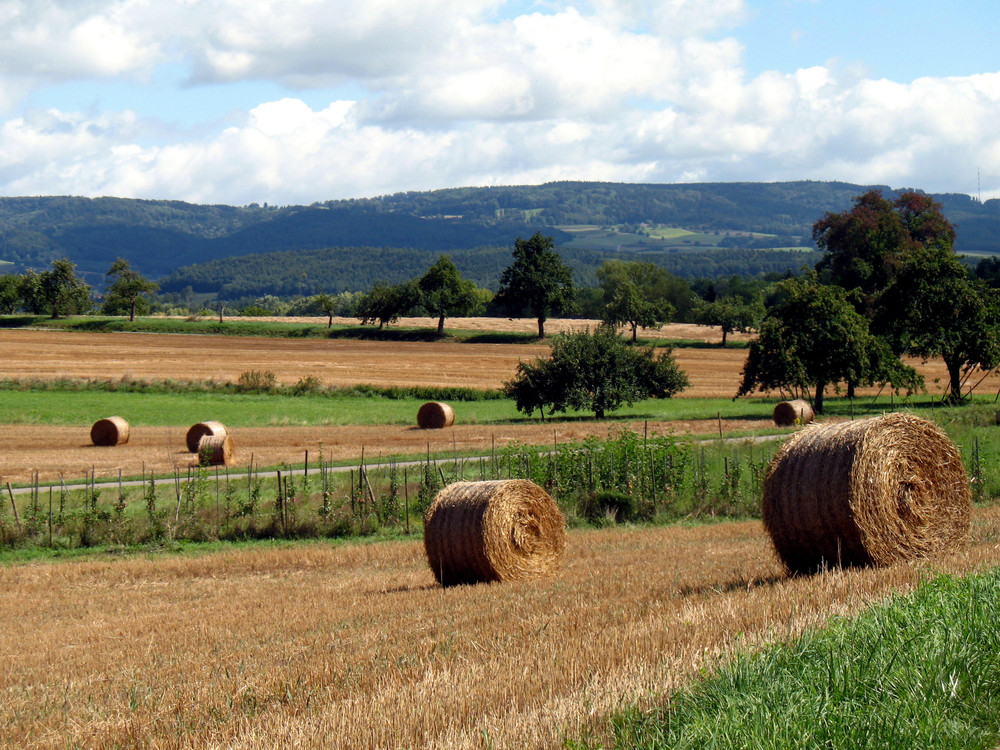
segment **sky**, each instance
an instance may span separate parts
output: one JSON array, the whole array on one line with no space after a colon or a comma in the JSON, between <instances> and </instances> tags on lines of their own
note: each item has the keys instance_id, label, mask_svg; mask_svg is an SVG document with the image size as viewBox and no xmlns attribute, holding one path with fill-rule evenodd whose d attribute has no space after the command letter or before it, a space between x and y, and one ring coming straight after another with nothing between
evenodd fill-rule
<instances>
[{"instance_id":1,"label":"sky","mask_svg":"<svg viewBox=\"0 0 1000 750\"><path fill-rule=\"evenodd\" d=\"M1000 2L990 0L438 0L0 0L0 194L105 196L182 200L196 203L293 205L451 187L535 184L559 179L647 183L831 180L1000 198Z\"/></svg>"}]
</instances>

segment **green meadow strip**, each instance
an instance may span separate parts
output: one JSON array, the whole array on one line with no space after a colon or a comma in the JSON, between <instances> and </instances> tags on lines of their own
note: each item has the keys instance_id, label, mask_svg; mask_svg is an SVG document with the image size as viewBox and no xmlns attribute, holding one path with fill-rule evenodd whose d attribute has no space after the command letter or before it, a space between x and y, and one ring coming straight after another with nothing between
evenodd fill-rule
<instances>
[{"instance_id":1,"label":"green meadow strip","mask_svg":"<svg viewBox=\"0 0 1000 750\"><path fill-rule=\"evenodd\" d=\"M670 697L667 707L650 712L627 711L613 718L614 748L746 748L784 750L791 748L920 748L924 750L994 748L1000 740L1000 715L996 701L1000 691L1000 568L962 579L944 575L920 586L915 593L875 607L855 619L835 619L827 628L810 631L793 641L756 654L741 654L714 675ZM585 741L568 745L575 748L601 748Z\"/></svg>"}]
</instances>

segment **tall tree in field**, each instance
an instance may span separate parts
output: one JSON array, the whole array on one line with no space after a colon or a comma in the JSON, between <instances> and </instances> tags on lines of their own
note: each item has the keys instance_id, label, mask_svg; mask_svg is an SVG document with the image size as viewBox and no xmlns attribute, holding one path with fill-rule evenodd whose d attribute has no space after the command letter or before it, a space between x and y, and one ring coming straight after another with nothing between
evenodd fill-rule
<instances>
[{"instance_id":1,"label":"tall tree in field","mask_svg":"<svg viewBox=\"0 0 1000 750\"><path fill-rule=\"evenodd\" d=\"M156 282L151 281L132 269L128 261L123 258L118 258L111 266L105 275L114 279L108 289L102 308L102 312L113 315L118 314L124 309L128 309L130 321L134 321L138 308L141 313L148 312L149 308L147 296L160 288Z\"/></svg>"},{"instance_id":2,"label":"tall tree in field","mask_svg":"<svg viewBox=\"0 0 1000 750\"><path fill-rule=\"evenodd\" d=\"M880 191L872 190L856 198L852 209L839 213L828 213L813 225L813 237L819 249L825 253L817 268L831 283L859 292L862 312L871 318L874 313L875 296L890 283L909 255L919 248L934 248L945 254L953 253L955 230L942 214L941 206L924 194L908 192L891 201L883 197Z\"/></svg>"},{"instance_id":3,"label":"tall tree in field","mask_svg":"<svg viewBox=\"0 0 1000 750\"><path fill-rule=\"evenodd\" d=\"M813 409L822 414L825 387L842 382L864 385L881 380L909 388L916 387L917 375L912 369L902 365L885 344L870 332L867 319L858 313L848 299L845 291L837 286L820 284L814 273L801 278L790 279L779 284L779 301L767 311L762 322L758 338L751 344L737 396L747 395L755 390L766 391L774 390L801 393L814 392Z\"/></svg>"},{"instance_id":4,"label":"tall tree in field","mask_svg":"<svg viewBox=\"0 0 1000 750\"><path fill-rule=\"evenodd\" d=\"M76 266L67 257L52 261L52 269L38 274L38 292L52 318L58 318L64 314L79 314L87 312L92 308L91 287L76 275Z\"/></svg>"},{"instance_id":5,"label":"tall tree in field","mask_svg":"<svg viewBox=\"0 0 1000 750\"><path fill-rule=\"evenodd\" d=\"M459 271L449 256L442 255L417 282L420 304L432 314L438 316L437 332L439 336L444 335L444 325L446 316L460 316L473 314L480 304L475 284L469 280L463 279Z\"/></svg>"},{"instance_id":6,"label":"tall tree in field","mask_svg":"<svg viewBox=\"0 0 1000 750\"><path fill-rule=\"evenodd\" d=\"M985 372L1000 366L1000 302L997 291L972 278L957 257L929 248L922 248L912 253L883 292L879 295L874 328L888 337L896 351L927 359L942 358L949 376L949 402L961 402L963 385L977 370Z\"/></svg>"},{"instance_id":7,"label":"tall tree in field","mask_svg":"<svg viewBox=\"0 0 1000 750\"><path fill-rule=\"evenodd\" d=\"M675 311L674 307L664 295L669 271L648 262L612 260L604 263L597 271L597 277L601 285L605 303L602 312L602 320L611 326L627 325L630 330L632 343L637 342L637 328L658 328L670 320Z\"/></svg>"},{"instance_id":8,"label":"tall tree in field","mask_svg":"<svg viewBox=\"0 0 1000 750\"><path fill-rule=\"evenodd\" d=\"M728 335L735 332L745 333L757 328L764 313L763 305L759 297L752 302L747 302L738 296L724 296L703 304L700 308L696 319L703 324L721 328L722 335L721 346L726 347Z\"/></svg>"},{"instance_id":9,"label":"tall tree in field","mask_svg":"<svg viewBox=\"0 0 1000 750\"><path fill-rule=\"evenodd\" d=\"M357 305L355 314L361 321L362 325L378 322L379 329L397 320L399 316L409 312L417 302L418 294L413 282L392 285L382 282L377 282L368 293L363 296Z\"/></svg>"},{"instance_id":10,"label":"tall tree in field","mask_svg":"<svg viewBox=\"0 0 1000 750\"><path fill-rule=\"evenodd\" d=\"M537 232L528 240L517 239L513 253L514 263L501 273L499 288L494 300L500 308L515 316L527 311L537 320L539 338L544 338L544 323L551 314L568 314L574 310L574 290L571 272L554 249L554 240Z\"/></svg>"}]
</instances>

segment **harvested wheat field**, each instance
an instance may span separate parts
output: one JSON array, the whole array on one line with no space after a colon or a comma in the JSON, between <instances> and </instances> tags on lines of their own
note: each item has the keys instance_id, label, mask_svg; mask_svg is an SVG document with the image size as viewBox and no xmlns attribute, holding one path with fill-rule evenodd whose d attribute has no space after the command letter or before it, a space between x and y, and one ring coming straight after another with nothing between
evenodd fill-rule
<instances>
[{"instance_id":1,"label":"harvested wheat field","mask_svg":"<svg viewBox=\"0 0 1000 750\"><path fill-rule=\"evenodd\" d=\"M451 342L401 342L312 339L303 340L197 335L124 333L97 333L0 329L0 345L5 355L0 362L0 378L50 380L64 378L109 380L127 379L235 382L244 371L272 371L280 383L293 383L312 376L325 385L342 386L356 385L497 388L513 377L518 362L548 355L548 344L471 344ZM677 349L676 358L693 383L684 395L707 397L735 394L746 351L734 349Z\"/></svg>"},{"instance_id":2,"label":"harvested wheat field","mask_svg":"<svg viewBox=\"0 0 1000 750\"><path fill-rule=\"evenodd\" d=\"M608 713L625 704L647 705L730 652L794 635L833 616L849 614L940 571L964 572L997 563L1000 507L975 512L971 542L958 552L925 563L824 573L814 577L786 578L759 523L733 523L693 528L615 529L569 533L562 571L553 579L443 588L436 584L419 541L340 546L317 544L239 550L196 557L109 559L11 566L0 569L0 717L5 747L269 748L298 746L336 748L555 748L589 728L601 735Z\"/></svg>"},{"instance_id":3,"label":"harvested wheat field","mask_svg":"<svg viewBox=\"0 0 1000 750\"><path fill-rule=\"evenodd\" d=\"M307 450L314 464L322 451L325 460L358 459L363 451L371 461L379 456L422 455L427 452L466 451L490 452L492 445L503 446L514 442L532 445L581 441L590 436L605 437L621 428L663 434L716 434L720 424L715 420L684 421L636 423L581 422L533 423L494 425L456 425L445 430L424 430L408 425L297 426L236 428L231 431L238 446L237 466L273 466L302 463ZM6 444L0 462L0 473L6 482L28 482L36 471L41 481L80 480L93 471L99 479L142 475L149 472L166 473L196 465L199 457L186 449L184 427L133 427L129 443L109 449L91 445L89 427L40 425L0 425L0 441ZM724 431L768 428L771 420L722 420Z\"/></svg>"}]
</instances>

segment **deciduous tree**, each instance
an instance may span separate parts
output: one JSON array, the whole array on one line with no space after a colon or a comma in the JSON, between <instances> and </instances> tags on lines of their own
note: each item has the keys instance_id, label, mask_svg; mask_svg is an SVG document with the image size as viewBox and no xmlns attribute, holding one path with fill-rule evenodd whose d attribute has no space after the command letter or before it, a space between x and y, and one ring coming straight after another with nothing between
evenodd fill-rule
<instances>
[{"instance_id":1,"label":"deciduous tree","mask_svg":"<svg viewBox=\"0 0 1000 750\"><path fill-rule=\"evenodd\" d=\"M688 385L687 377L677 366L670 352L658 355L653 347L641 348L632 346L612 328L603 325L595 331L560 334L552 339L550 358L519 363L515 377L504 386L505 395L514 399L518 410L529 415L539 408L544 419L546 406L553 413L570 409L591 410L599 420L622 405L648 398L665 398L674 395Z\"/></svg>"},{"instance_id":2,"label":"deciduous tree","mask_svg":"<svg viewBox=\"0 0 1000 750\"><path fill-rule=\"evenodd\" d=\"M475 284L462 278L461 274L449 256L443 254L417 282L420 304L433 315L438 316L437 334L443 335L446 316L455 316L470 315L478 309L480 304Z\"/></svg>"},{"instance_id":3,"label":"deciduous tree","mask_svg":"<svg viewBox=\"0 0 1000 750\"><path fill-rule=\"evenodd\" d=\"M997 291L988 288L981 282L972 278L954 254L944 254L932 248L921 248L911 254L878 299L875 328L889 337L896 351L927 359L940 357L944 362L949 376L949 400L954 403L961 402L963 385L976 370L987 371L1000 365L1000 303Z\"/></svg>"},{"instance_id":4,"label":"deciduous tree","mask_svg":"<svg viewBox=\"0 0 1000 750\"><path fill-rule=\"evenodd\" d=\"M513 254L514 262L502 272L498 291L494 299L500 308L512 315L519 315L526 310L537 320L539 338L544 338L544 323L551 314L569 314L574 308L574 290L571 272L554 249L554 240L537 232L528 240L516 239Z\"/></svg>"},{"instance_id":5,"label":"deciduous tree","mask_svg":"<svg viewBox=\"0 0 1000 750\"><path fill-rule=\"evenodd\" d=\"M861 311L869 317L874 315L874 297L889 284L910 253L919 248L935 248L948 255L953 252L955 230L943 215L940 205L924 194L907 191L891 202L877 190L872 190L856 198L852 209L838 213L828 213L813 225L813 237L819 249L825 253L816 268L831 282L849 290L858 290L862 302Z\"/></svg>"},{"instance_id":6,"label":"deciduous tree","mask_svg":"<svg viewBox=\"0 0 1000 750\"><path fill-rule=\"evenodd\" d=\"M75 264L67 258L53 260L51 269L38 274L38 293L45 307L54 320L64 314L80 314L88 312L92 306L90 286L77 276Z\"/></svg>"},{"instance_id":7,"label":"deciduous tree","mask_svg":"<svg viewBox=\"0 0 1000 750\"><path fill-rule=\"evenodd\" d=\"M378 322L379 329L397 320L399 316L409 312L417 302L418 293L413 282L391 285L379 281L369 292L364 295L357 305L355 314L361 321L362 325Z\"/></svg>"},{"instance_id":8,"label":"deciduous tree","mask_svg":"<svg viewBox=\"0 0 1000 750\"><path fill-rule=\"evenodd\" d=\"M814 273L779 283L779 301L765 313L757 339L751 344L737 396L746 395L755 391L788 391L794 393L814 392L813 409L822 414L826 386L842 382L863 386L881 379L900 387L916 388L917 374L905 366L870 332L867 319L857 312L842 287L820 284Z\"/></svg>"},{"instance_id":9,"label":"deciduous tree","mask_svg":"<svg viewBox=\"0 0 1000 750\"><path fill-rule=\"evenodd\" d=\"M647 262L611 260L605 263L597 270L597 277L601 284L605 303L602 310L602 320L611 326L628 325L633 343L637 341L637 328L658 328L671 319L676 310L664 295L670 274L664 269Z\"/></svg>"},{"instance_id":10,"label":"deciduous tree","mask_svg":"<svg viewBox=\"0 0 1000 750\"><path fill-rule=\"evenodd\" d=\"M155 282L151 281L132 269L128 261L119 257L111 266L105 276L114 278L107 291L101 312L112 315L122 314L122 310L127 310L131 321L135 320L137 309L141 313L148 312L149 308L147 296L158 290L160 286Z\"/></svg>"}]
</instances>

